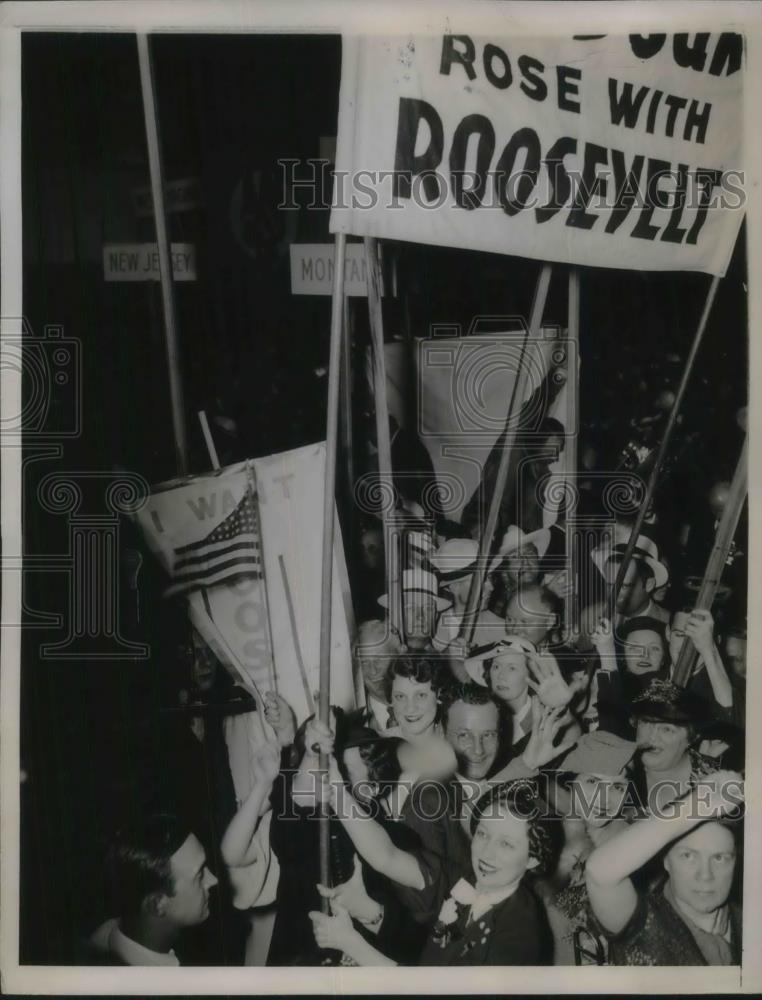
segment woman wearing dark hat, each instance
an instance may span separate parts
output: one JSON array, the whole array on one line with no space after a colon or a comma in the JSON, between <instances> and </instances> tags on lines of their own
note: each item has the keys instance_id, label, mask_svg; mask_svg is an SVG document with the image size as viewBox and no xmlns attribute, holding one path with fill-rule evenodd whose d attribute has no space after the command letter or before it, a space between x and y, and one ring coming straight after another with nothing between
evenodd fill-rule
<instances>
[{"instance_id":1,"label":"woman wearing dark hat","mask_svg":"<svg viewBox=\"0 0 762 1000\"><path fill-rule=\"evenodd\" d=\"M642 771L639 791L650 812L654 813L688 791L699 780L716 769L714 763L696 750L702 728L711 718L709 707L698 697L668 680L654 679L643 693L634 699L631 709L638 747L638 764Z\"/></svg>"},{"instance_id":2,"label":"woman wearing dark hat","mask_svg":"<svg viewBox=\"0 0 762 1000\"><path fill-rule=\"evenodd\" d=\"M743 801L743 783L739 774L726 771L717 773L676 804L671 816L650 816L594 850L586 864L586 882L594 918L609 943L609 964L620 966L638 965L667 966L735 965L741 961L741 910L729 899L733 885L737 853L735 836L738 824L721 819L736 812ZM631 877L655 857L661 857L666 878L648 892L637 891Z\"/></svg>"}]
</instances>

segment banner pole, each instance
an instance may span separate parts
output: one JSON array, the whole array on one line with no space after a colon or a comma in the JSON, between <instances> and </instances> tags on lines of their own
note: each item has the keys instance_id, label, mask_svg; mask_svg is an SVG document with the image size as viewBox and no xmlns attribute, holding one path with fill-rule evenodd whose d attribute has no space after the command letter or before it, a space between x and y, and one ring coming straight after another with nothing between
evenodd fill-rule
<instances>
[{"instance_id":1,"label":"banner pole","mask_svg":"<svg viewBox=\"0 0 762 1000\"><path fill-rule=\"evenodd\" d=\"M314 716L316 708L310 687L302 654L292 596L283 554L279 554L278 558L287 606L295 654L309 713Z\"/></svg>"},{"instance_id":2,"label":"banner pole","mask_svg":"<svg viewBox=\"0 0 762 1000\"><path fill-rule=\"evenodd\" d=\"M199 420L212 467L214 471L218 471L220 467L219 459L209 425L208 419L205 410L198 411Z\"/></svg>"},{"instance_id":3,"label":"banner pole","mask_svg":"<svg viewBox=\"0 0 762 1000\"><path fill-rule=\"evenodd\" d=\"M326 451L325 460L321 597L320 657L319 666L319 720L326 726L330 725L330 666L331 654L333 558L335 526L335 510L334 499L336 475L337 425L340 379L342 318L344 294L344 269L346 246L346 235L338 232L335 237L334 267L332 296L326 432ZM329 815L326 805L321 805L319 821L319 847L321 884L327 886L331 884L329 849ZM319 770L325 775L328 770L328 755L321 753L319 757ZM328 900L323 899L321 905L324 912L328 912Z\"/></svg>"},{"instance_id":4,"label":"banner pole","mask_svg":"<svg viewBox=\"0 0 762 1000\"><path fill-rule=\"evenodd\" d=\"M747 494L748 482L748 438L746 436L710 553L695 607L702 610L711 610L733 540ZM673 680L675 684L684 687L688 685L698 655L692 640L686 636L673 672Z\"/></svg>"},{"instance_id":5,"label":"banner pole","mask_svg":"<svg viewBox=\"0 0 762 1000\"><path fill-rule=\"evenodd\" d=\"M365 237L364 241L366 266L369 316L372 352L379 477L379 495L383 504L382 517L383 522L386 578L390 627L400 638L404 646L404 626L397 545L398 539L393 513L394 501L386 502L387 490L391 497L395 496L392 472L388 403L387 397L381 292L382 282L378 251L378 241L374 238Z\"/></svg>"},{"instance_id":6,"label":"banner pole","mask_svg":"<svg viewBox=\"0 0 762 1000\"><path fill-rule=\"evenodd\" d=\"M245 469L247 488L251 501L251 512L256 525L256 531L260 552L261 592L267 627L267 635L270 670L270 677L273 692L278 692L275 646L272 633L272 624L269 605L269 596L265 552L265 541L261 528L261 520L259 508L259 493L255 470L251 459L246 459Z\"/></svg>"},{"instance_id":7,"label":"banner pole","mask_svg":"<svg viewBox=\"0 0 762 1000\"><path fill-rule=\"evenodd\" d=\"M687 387L704 334L720 281L720 276L713 276L693 342L683 371L673 406L661 439L649 477L645 494L619 567L614 585L610 590L606 604L606 615L613 624L617 598L622 585L644 521L653 499L661 470Z\"/></svg>"},{"instance_id":8,"label":"banner pole","mask_svg":"<svg viewBox=\"0 0 762 1000\"><path fill-rule=\"evenodd\" d=\"M353 320L348 296L344 294L342 306L343 321L342 326L342 420L343 444L345 453L348 488L347 497L351 509L355 478L354 465L354 444L352 411L353 401L352 346Z\"/></svg>"},{"instance_id":9,"label":"banner pole","mask_svg":"<svg viewBox=\"0 0 762 1000\"><path fill-rule=\"evenodd\" d=\"M503 433L505 437L486 523L481 536L476 570L472 577L466 609L459 631L459 638L469 645L472 639L481 602L481 597L500 509L509 475L509 467L515 467L515 447L518 430L518 421L525 399L529 376L529 367L527 359L527 349L530 339L536 337L540 330L552 272L551 264L543 264L536 285L529 324L523 339L518 371Z\"/></svg>"},{"instance_id":10,"label":"banner pole","mask_svg":"<svg viewBox=\"0 0 762 1000\"><path fill-rule=\"evenodd\" d=\"M566 446L567 481L571 483L570 502L566 512L566 561L571 584L570 605L566 620L571 629L571 634L576 635L578 630L581 598L580 591L578 542L576 535L576 518L580 422L578 395L578 374L580 310L580 270L573 266L569 271L567 333L569 348L567 352L567 428L569 435ZM569 381L574 378L573 388L569 386Z\"/></svg>"},{"instance_id":11,"label":"banner pole","mask_svg":"<svg viewBox=\"0 0 762 1000\"><path fill-rule=\"evenodd\" d=\"M177 472L181 475L187 474L188 462L187 432L174 299L173 275L164 199L164 184L152 63L147 33L137 33L139 65L155 225L159 262L161 292L164 318L165 337Z\"/></svg>"}]
</instances>

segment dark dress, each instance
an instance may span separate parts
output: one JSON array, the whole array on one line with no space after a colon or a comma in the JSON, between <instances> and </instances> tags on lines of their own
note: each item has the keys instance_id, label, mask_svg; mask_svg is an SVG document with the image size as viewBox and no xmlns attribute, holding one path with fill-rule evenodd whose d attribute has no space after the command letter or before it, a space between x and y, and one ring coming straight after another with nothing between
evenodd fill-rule
<instances>
[{"instance_id":1,"label":"dark dress","mask_svg":"<svg viewBox=\"0 0 762 1000\"><path fill-rule=\"evenodd\" d=\"M315 886L320 882L319 831L317 812L314 808L299 808L290 800L294 772L286 771L278 775L271 799L273 810L270 838L271 847L279 861L280 873L275 905L276 915L267 962L269 966L300 964L339 964L340 954L317 950L309 912L321 909L321 898ZM401 964L414 964L425 941L426 932L410 915L392 888L392 884L360 860L366 893L384 907L384 919L376 935L357 923L356 927L371 944ZM334 815L329 818L331 873L333 885L337 885L351 878L355 850L350 838ZM388 831L395 844L403 850L415 850L421 844L413 831L399 823L391 823L379 815L378 819Z\"/></svg>"},{"instance_id":2,"label":"dark dress","mask_svg":"<svg viewBox=\"0 0 762 1000\"><path fill-rule=\"evenodd\" d=\"M419 890L393 884L397 896L416 922L429 927L435 922L449 889L460 877L472 877L469 839L459 819L462 810L463 788L456 778L445 784L421 783L415 787L403 806L400 820L396 825L405 827L415 835L417 845L410 852L416 857L425 881L423 889Z\"/></svg>"},{"instance_id":3,"label":"dark dress","mask_svg":"<svg viewBox=\"0 0 762 1000\"><path fill-rule=\"evenodd\" d=\"M639 894L636 909L624 929L617 934L611 934L596 924L598 931L609 943L609 964L617 966L703 966L708 965L687 925L659 889L651 892ZM740 964L741 925L740 911L734 904L730 904L731 946L734 964Z\"/></svg>"},{"instance_id":4,"label":"dark dress","mask_svg":"<svg viewBox=\"0 0 762 1000\"><path fill-rule=\"evenodd\" d=\"M493 907L477 920L469 922L470 906L457 905L458 917L454 923L447 925L437 924L427 942L418 965L439 966L459 965L470 966L527 966L548 964L551 952L548 926L542 907L528 887L523 882L512 896Z\"/></svg>"}]
</instances>

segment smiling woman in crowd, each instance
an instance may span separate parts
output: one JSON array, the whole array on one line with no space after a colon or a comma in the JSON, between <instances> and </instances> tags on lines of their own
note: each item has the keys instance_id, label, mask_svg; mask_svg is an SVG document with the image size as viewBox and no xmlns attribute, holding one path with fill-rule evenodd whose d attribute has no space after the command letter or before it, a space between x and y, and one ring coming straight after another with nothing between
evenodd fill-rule
<instances>
[{"instance_id":1,"label":"smiling woman in crowd","mask_svg":"<svg viewBox=\"0 0 762 1000\"><path fill-rule=\"evenodd\" d=\"M630 704L655 680L668 681L670 676L669 648L665 623L647 616L633 617L618 626L615 637L608 619L602 618L592 637L599 659L595 685L600 727L628 738L634 736L629 716Z\"/></svg>"},{"instance_id":2,"label":"smiling woman in crowd","mask_svg":"<svg viewBox=\"0 0 762 1000\"><path fill-rule=\"evenodd\" d=\"M420 741L432 735L442 736L440 720L443 691L452 679L446 665L436 659L418 655L397 657L390 663L385 680L385 694L391 710L384 735L397 736L412 742Z\"/></svg>"},{"instance_id":3,"label":"smiling woman in crowd","mask_svg":"<svg viewBox=\"0 0 762 1000\"><path fill-rule=\"evenodd\" d=\"M421 954L418 964L434 966L535 965L548 964L550 955L549 932L543 910L528 882L528 877L543 874L552 862L552 841L533 783L520 779L495 786L478 802L471 821L471 871L453 884ZM332 916L312 912L316 940L321 947L340 949L359 965L395 965L393 961L365 941L353 925L348 910L340 906Z\"/></svg>"}]
</instances>

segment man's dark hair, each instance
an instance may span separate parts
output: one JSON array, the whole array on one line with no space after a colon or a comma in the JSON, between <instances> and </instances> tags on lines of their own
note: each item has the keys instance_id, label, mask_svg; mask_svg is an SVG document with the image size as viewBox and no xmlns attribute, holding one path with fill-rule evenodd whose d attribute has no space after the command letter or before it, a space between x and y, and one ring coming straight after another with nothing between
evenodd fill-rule
<instances>
[{"instance_id":1,"label":"man's dark hair","mask_svg":"<svg viewBox=\"0 0 762 1000\"><path fill-rule=\"evenodd\" d=\"M387 703L391 702L393 681L396 677L407 678L416 683L422 684L430 683L432 689L438 698L449 685L451 680L451 675L448 664L427 655L404 655L395 657L389 665L384 683L385 696Z\"/></svg>"},{"instance_id":2,"label":"man's dark hair","mask_svg":"<svg viewBox=\"0 0 762 1000\"><path fill-rule=\"evenodd\" d=\"M154 813L120 830L109 850L107 860L109 880L121 917L138 915L147 897L163 895L172 896L175 890L174 881L171 871L171 857L192 833L173 813Z\"/></svg>"},{"instance_id":3,"label":"man's dark hair","mask_svg":"<svg viewBox=\"0 0 762 1000\"><path fill-rule=\"evenodd\" d=\"M467 682L452 685L448 690L442 706L442 724L446 730L448 724L450 708L456 703L461 702L468 705L481 705L494 704L498 714L498 726L501 746L511 739L512 725L510 712L505 703L495 697L489 689L476 683Z\"/></svg>"},{"instance_id":4,"label":"man's dark hair","mask_svg":"<svg viewBox=\"0 0 762 1000\"><path fill-rule=\"evenodd\" d=\"M650 616L637 616L622 623L616 631L616 637L622 643L627 643L631 635L637 631L649 631L654 633L659 639L662 648L663 662L662 666L670 667L671 662L669 644L666 632L667 624Z\"/></svg>"}]
</instances>

